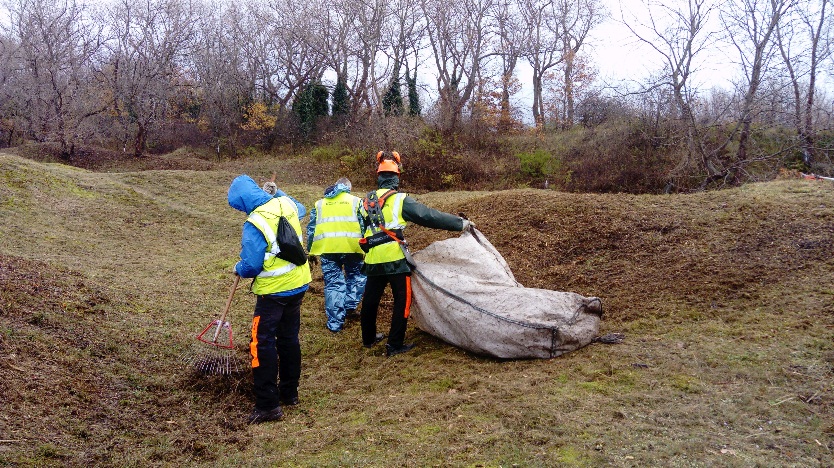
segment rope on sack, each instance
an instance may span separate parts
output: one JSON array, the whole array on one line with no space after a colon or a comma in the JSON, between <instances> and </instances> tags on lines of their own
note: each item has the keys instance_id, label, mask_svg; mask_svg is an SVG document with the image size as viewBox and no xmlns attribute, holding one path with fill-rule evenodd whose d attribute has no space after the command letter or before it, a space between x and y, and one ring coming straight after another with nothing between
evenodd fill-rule
<instances>
[{"instance_id":1,"label":"rope on sack","mask_svg":"<svg viewBox=\"0 0 834 468\"><path fill-rule=\"evenodd\" d=\"M431 281L417 269L414 269L413 272L432 287L433 289L442 293L448 297L468 306L481 313L492 317L502 321L508 322L528 328L537 329L544 329L551 330L555 328L551 327L547 327L537 326L529 323L511 319L505 317L489 311L477 306Z\"/></svg>"}]
</instances>

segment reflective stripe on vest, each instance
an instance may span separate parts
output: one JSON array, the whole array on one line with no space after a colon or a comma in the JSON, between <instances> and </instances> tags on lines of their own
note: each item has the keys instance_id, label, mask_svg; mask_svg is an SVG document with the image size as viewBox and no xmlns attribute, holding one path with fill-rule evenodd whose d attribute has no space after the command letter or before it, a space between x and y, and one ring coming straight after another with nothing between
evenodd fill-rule
<instances>
[{"instance_id":1,"label":"reflective stripe on vest","mask_svg":"<svg viewBox=\"0 0 834 468\"><path fill-rule=\"evenodd\" d=\"M271 228L269 224L261 214L254 211L247 220L257 227L262 233L264 235L268 245L264 257L264 261L268 260L272 257L276 256L280 251L277 241L276 234Z\"/></svg>"},{"instance_id":2,"label":"reflective stripe on vest","mask_svg":"<svg viewBox=\"0 0 834 468\"><path fill-rule=\"evenodd\" d=\"M407 195L403 193L396 193L388 198L382 208L382 213L385 220L385 227L390 230L399 229L405 229L406 223L403 219L402 212L404 200ZM372 248L366 253L365 260L365 264L377 264L393 262L405 258L399 243L397 242L389 242ZM373 234L372 229L366 226L365 237L369 237ZM378 197L384 194L389 189L380 189L376 191ZM367 217L367 213L362 208L362 215Z\"/></svg>"},{"instance_id":3,"label":"reflective stripe on vest","mask_svg":"<svg viewBox=\"0 0 834 468\"><path fill-rule=\"evenodd\" d=\"M316 204L316 223L311 246L310 254L317 255L332 253L363 253L358 242L362 237L357 215L361 199L348 193L344 192L332 198L319 200Z\"/></svg>"},{"instance_id":4,"label":"reflective stripe on vest","mask_svg":"<svg viewBox=\"0 0 834 468\"><path fill-rule=\"evenodd\" d=\"M280 252L277 242L277 236L278 224L281 216L285 216L301 239L301 228L298 218L295 203L287 197L277 197L254 209L247 220L261 232L267 242L264 257L263 270L257 276L252 286L252 293L259 295L272 294L297 288L311 282L309 263L299 266L275 256Z\"/></svg>"}]
</instances>

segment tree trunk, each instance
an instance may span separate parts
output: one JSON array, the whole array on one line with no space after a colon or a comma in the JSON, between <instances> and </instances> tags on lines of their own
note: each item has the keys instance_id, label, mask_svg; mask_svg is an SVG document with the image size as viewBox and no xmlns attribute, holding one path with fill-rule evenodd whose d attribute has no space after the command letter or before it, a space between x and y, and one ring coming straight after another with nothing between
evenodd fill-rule
<instances>
[{"instance_id":1,"label":"tree trunk","mask_svg":"<svg viewBox=\"0 0 834 468\"><path fill-rule=\"evenodd\" d=\"M542 87L542 79L541 72L534 70L532 81L533 81L533 98L532 111L535 124L537 128L542 128L544 123L543 118Z\"/></svg>"},{"instance_id":2,"label":"tree trunk","mask_svg":"<svg viewBox=\"0 0 834 468\"><path fill-rule=\"evenodd\" d=\"M563 123L562 121L562 128L568 129L572 127L574 123L575 104L574 99L574 89L572 76L573 74L573 54L567 54L565 62L564 73L565 110L565 118Z\"/></svg>"},{"instance_id":3,"label":"tree trunk","mask_svg":"<svg viewBox=\"0 0 834 468\"><path fill-rule=\"evenodd\" d=\"M134 140L134 156L138 158L143 156L146 147L147 131L145 125L139 124Z\"/></svg>"}]
</instances>

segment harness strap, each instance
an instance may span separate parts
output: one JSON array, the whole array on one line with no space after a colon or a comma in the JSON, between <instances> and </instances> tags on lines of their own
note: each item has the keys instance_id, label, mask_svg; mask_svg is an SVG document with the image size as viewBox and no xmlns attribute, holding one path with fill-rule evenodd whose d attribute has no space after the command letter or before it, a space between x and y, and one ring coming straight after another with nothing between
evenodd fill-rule
<instances>
[{"instance_id":1,"label":"harness strap","mask_svg":"<svg viewBox=\"0 0 834 468\"><path fill-rule=\"evenodd\" d=\"M380 230L385 231L385 221L382 209L387 199L392 195L397 193L395 189L390 189L378 197L376 192L374 191L369 192L363 202L363 207L368 214L369 226L374 234L380 231Z\"/></svg>"}]
</instances>

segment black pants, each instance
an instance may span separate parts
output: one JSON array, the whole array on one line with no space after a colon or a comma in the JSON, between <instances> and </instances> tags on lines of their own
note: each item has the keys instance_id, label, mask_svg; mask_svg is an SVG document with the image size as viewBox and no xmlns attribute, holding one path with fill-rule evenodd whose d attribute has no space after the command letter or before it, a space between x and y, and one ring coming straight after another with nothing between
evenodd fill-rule
<instances>
[{"instance_id":1,"label":"black pants","mask_svg":"<svg viewBox=\"0 0 834 468\"><path fill-rule=\"evenodd\" d=\"M262 410L270 410L279 405L281 400L286 401L298 396L298 388L301 371L301 353L299 340L300 312L304 292L288 297L271 296L257 296L252 327L252 336L250 344L254 382L253 391L255 398L255 406Z\"/></svg>"},{"instance_id":2,"label":"black pants","mask_svg":"<svg viewBox=\"0 0 834 468\"><path fill-rule=\"evenodd\" d=\"M390 331L388 335L388 344L396 348L401 347L404 341L407 327L407 319L410 312L411 292L410 274L404 274L369 276L366 283L361 312L362 344L369 345L374 342L376 333L376 323L379 305L386 286L390 283L394 301Z\"/></svg>"}]
</instances>

